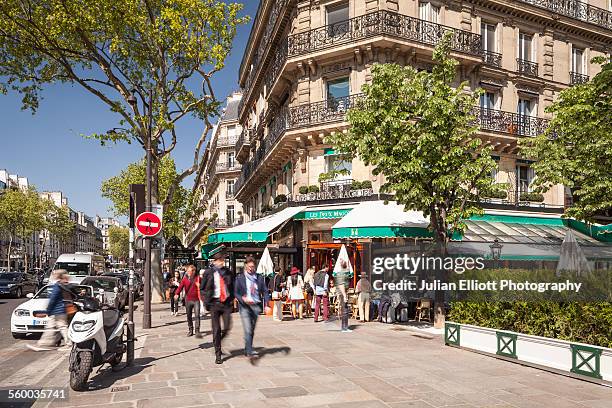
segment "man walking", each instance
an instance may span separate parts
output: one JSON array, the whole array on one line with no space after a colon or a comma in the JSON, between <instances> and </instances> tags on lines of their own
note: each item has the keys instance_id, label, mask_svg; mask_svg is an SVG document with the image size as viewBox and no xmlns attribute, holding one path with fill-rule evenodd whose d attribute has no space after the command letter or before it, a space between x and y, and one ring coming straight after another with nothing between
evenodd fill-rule
<instances>
[{"instance_id":1,"label":"man walking","mask_svg":"<svg viewBox=\"0 0 612 408\"><path fill-rule=\"evenodd\" d=\"M234 273L225 267L225 255L222 251L213 255L212 267L208 268L204 273L204 278L202 284L202 295L206 309L211 313L211 321L216 358L215 363L219 365L223 363L222 357L221 342L224 337L228 334L231 327L231 316L234 297ZM223 331L221 328L221 320L223 320Z\"/></svg>"},{"instance_id":2,"label":"man walking","mask_svg":"<svg viewBox=\"0 0 612 408\"><path fill-rule=\"evenodd\" d=\"M195 319L195 330L196 338L201 338L202 336L200 332L200 302L201 298L200 289L200 278L196 272L196 269L194 265L187 265L187 271L174 293L174 298L177 303L179 295L184 288L185 292L185 303L188 326L188 332L187 336L194 336L194 317Z\"/></svg>"},{"instance_id":3,"label":"man walking","mask_svg":"<svg viewBox=\"0 0 612 408\"><path fill-rule=\"evenodd\" d=\"M262 304L268 312L268 304L269 298L268 291L265 284L265 280L263 276L256 273L254 258L249 256L245 260L245 264L244 273L237 276L235 287L235 296L239 303L240 307L240 314L244 332L245 350L245 354L253 365L258 354L253 348L253 340L258 316L262 310Z\"/></svg>"},{"instance_id":4,"label":"man walking","mask_svg":"<svg viewBox=\"0 0 612 408\"><path fill-rule=\"evenodd\" d=\"M72 296L66 286L68 284L69 278L67 271L58 269L52 272L52 278L55 282L50 289L49 301L47 307L48 322L40 339L35 346L28 344L27 347L35 351L47 351L56 348L59 340L58 333L63 337L65 344L65 348L70 348L70 341L68 337L68 333L66 306L63 299L71 300Z\"/></svg>"},{"instance_id":5,"label":"man walking","mask_svg":"<svg viewBox=\"0 0 612 408\"><path fill-rule=\"evenodd\" d=\"M360 322L366 322L370 320L370 296L372 289L366 273L362 271L360 280L356 283L356 292L358 295L357 303L358 302Z\"/></svg>"},{"instance_id":6,"label":"man walking","mask_svg":"<svg viewBox=\"0 0 612 408\"><path fill-rule=\"evenodd\" d=\"M315 274L314 279L315 308L314 315L314 321L316 322L320 321L318 319L320 311L321 303L323 303L323 317L324 321L328 321L329 313L329 300L328 296L329 284L329 277L328 272L329 268L326 266Z\"/></svg>"}]
</instances>

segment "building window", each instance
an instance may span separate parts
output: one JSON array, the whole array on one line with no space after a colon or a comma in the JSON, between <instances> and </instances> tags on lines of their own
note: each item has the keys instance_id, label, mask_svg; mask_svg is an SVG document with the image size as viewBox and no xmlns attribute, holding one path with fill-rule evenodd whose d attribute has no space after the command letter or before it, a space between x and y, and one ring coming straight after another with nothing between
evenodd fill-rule
<instances>
[{"instance_id":1,"label":"building window","mask_svg":"<svg viewBox=\"0 0 612 408\"><path fill-rule=\"evenodd\" d=\"M486 91L481 95L480 100L480 107L484 109L495 109L496 107L497 97L496 93L495 93L491 91Z\"/></svg>"},{"instance_id":2,"label":"building window","mask_svg":"<svg viewBox=\"0 0 612 408\"><path fill-rule=\"evenodd\" d=\"M419 2L419 15L420 19L434 23L439 23L440 7L436 6L429 2Z\"/></svg>"},{"instance_id":3,"label":"building window","mask_svg":"<svg viewBox=\"0 0 612 408\"><path fill-rule=\"evenodd\" d=\"M516 166L516 170L517 188L519 194L526 193L530 192L530 187L532 182L535 177L535 173L533 169L527 164L520 164Z\"/></svg>"},{"instance_id":4,"label":"building window","mask_svg":"<svg viewBox=\"0 0 612 408\"><path fill-rule=\"evenodd\" d=\"M525 33L519 33L518 54L518 59L525 61L532 61L532 36Z\"/></svg>"},{"instance_id":5,"label":"building window","mask_svg":"<svg viewBox=\"0 0 612 408\"><path fill-rule=\"evenodd\" d=\"M584 50L579 48L573 47L572 48L572 56L571 67L572 67L571 71L578 74L584 74Z\"/></svg>"},{"instance_id":6,"label":"building window","mask_svg":"<svg viewBox=\"0 0 612 408\"><path fill-rule=\"evenodd\" d=\"M227 179L226 190L228 196L233 196L234 194L234 190L235 180L228 180Z\"/></svg>"},{"instance_id":7,"label":"building window","mask_svg":"<svg viewBox=\"0 0 612 408\"><path fill-rule=\"evenodd\" d=\"M227 127L227 134L229 139L236 137L237 133L237 127L234 125L232 125Z\"/></svg>"},{"instance_id":8,"label":"building window","mask_svg":"<svg viewBox=\"0 0 612 408\"><path fill-rule=\"evenodd\" d=\"M328 32L329 37L336 37L345 35L349 30L349 25L347 21L349 18L349 6L348 1L340 4L329 6L326 9L326 16L327 20Z\"/></svg>"},{"instance_id":9,"label":"building window","mask_svg":"<svg viewBox=\"0 0 612 408\"><path fill-rule=\"evenodd\" d=\"M522 116L534 116L536 102L532 99L526 98L519 98L517 106L517 114L521 115Z\"/></svg>"},{"instance_id":10,"label":"building window","mask_svg":"<svg viewBox=\"0 0 612 408\"><path fill-rule=\"evenodd\" d=\"M350 84L349 77L348 76L344 77L338 78L326 81L326 89L328 108L333 111L345 111L347 108L347 99L350 94Z\"/></svg>"},{"instance_id":11,"label":"building window","mask_svg":"<svg viewBox=\"0 0 612 408\"><path fill-rule=\"evenodd\" d=\"M328 173L335 173L333 180L346 180L351 178L352 166L352 160L350 157L340 154L329 154L325 156L325 171Z\"/></svg>"},{"instance_id":12,"label":"building window","mask_svg":"<svg viewBox=\"0 0 612 408\"><path fill-rule=\"evenodd\" d=\"M233 168L235 165L235 152L228 152L227 155L227 164L228 168Z\"/></svg>"},{"instance_id":13,"label":"building window","mask_svg":"<svg viewBox=\"0 0 612 408\"><path fill-rule=\"evenodd\" d=\"M496 35L495 37L496 29L496 25L490 24L483 22L481 25L481 30L483 50L490 52L496 52L496 41L495 43Z\"/></svg>"},{"instance_id":14,"label":"building window","mask_svg":"<svg viewBox=\"0 0 612 408\"><path fill-rule=\"evenodd\" d=\"M235 212L234 205L228 205L226 209L226 219L227 223L229 226L234 225L235 221Z\"/></svg>"},{"instance_id":15,"label":"building window","mask_svg":"<svg viewBox=\"0 0 612 408\"><path fill-rule=\"evenodd\" d=\"M284 180L287 190L287 196L291 196L293 192L293 182L292 178L293 172L291 168L290 168L288 169L287 169L284 175L285 180Z\"/></svg>"}]
</instances>

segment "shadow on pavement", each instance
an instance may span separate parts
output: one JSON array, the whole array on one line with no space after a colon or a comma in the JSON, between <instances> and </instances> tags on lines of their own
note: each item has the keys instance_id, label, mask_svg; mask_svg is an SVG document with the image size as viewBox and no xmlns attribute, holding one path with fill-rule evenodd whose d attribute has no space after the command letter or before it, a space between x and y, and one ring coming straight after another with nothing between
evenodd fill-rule
<instances>
[{"instance_id":1,"label":"shadow on pavement","mask_svg":"<svg viewBox=\"0 0 612 408\"><path fill-rule=\"evenodd\" d=\"M88 389L84 392L91 391L100 390L108 388L118 381L138 374L146 368L151 366L151 363L159 359L148 357L143 358L138 358L134 360L134 366L128 366L124 363L122 363L121 368L114 371L110 366L106 365L100 370L95 371L95 375L91 377L88 383Z\"/></svg>"},{"instance_id":2,"label":"shadow on pavement","mask_svg":"<svg viewBox=\"0 0 612 408\"><path fill-rule=\"evenodd\" d=\"M255 361L259 360L263 358L267 355L270 355L280 353L287 355L291 353L291 347L286 347L265 348L261 347L257 347L253 348L258 352L258 356ZM235 350L231 350L229 354L225 357L223 359L224 362L238 356L244 356L244 349L237 349Z\"/></svg>"}]
</instances>

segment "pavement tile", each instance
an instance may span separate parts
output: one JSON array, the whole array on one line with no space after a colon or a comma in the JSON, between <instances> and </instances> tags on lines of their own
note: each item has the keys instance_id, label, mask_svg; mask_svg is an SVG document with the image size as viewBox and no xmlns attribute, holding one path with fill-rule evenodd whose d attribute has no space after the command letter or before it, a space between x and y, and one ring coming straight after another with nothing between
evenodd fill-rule
<instances>
[{"instance_id":1,"label":"pavement tile","mask_svg":"<svg viewBox=\"0 0 612 408\"><path fill-rule=\"evenodd\" d=\"M349 402L355 407L359 407L360 402L376 399L373 395L363 390L353 391L332 393L308 395L286 398L289 407L301 408L302 407L312 407L320 405Z\"/></svg>"},{"instance_id":2,"label":"pavement tile","mask_svg":"<svg viewBox=\"0 0 612 408\"><path fill-rule=\"evenodd\" d=\"M405 392L379 378L373 377L367 377L363 378L352 378L351 381L378 398L379 399L385 402L396 402L416 399L413 395Z\"/></svg>"},{"instance_id":3,"label":"pavement tile","mask_svg":"<svg viewBox=\"0 0 612 408\"><path fill-rule=\"evenodd\" d=\"M308 394L308 391L304 388L300 386L287 386L283 387L262 388L258 390L267 398L292 397L299 396Z\"/></svg>"},{"instance_id":4,"label":"pavement tile","mask_svg":"<svg viewBox=\"0 0 612 408\"><path fill-rule=\"evenodd\" d=\"M153 398L175 396L176 394L175 389L170 387L166 387L162 388L152 389L147 389L131 391L125 391L114 393L113 402L127 401L131 401L145 399L149 399Z\"/></svg>"},{"instance_id":5,"label":"pavement tile","mask_svg":"<svg viewBox=\"0 0 612 408\"><path fill-rule=\"evenodd\" d=\"M137 403L136 408L170 408L168 407L176 408L202 406L211 406L212 402L210 398L207 394L201 394L196 398L192 395L157 398L150 398L140 399ZM224 406L229 408L229 405ZM213 405L219 407L221 406L215 405Z\"/></svg>"},{"instance_id":6,"label":"pavement tile","mask_svg":"<svg viewBox=\"0 0 612 408\"><path fill-rule=\"evenodd\" d=\"M97 405L110 403L113 395L109 393L101 394L89 394L86 392L76 392L70 391L67 400L54 402L52 405L56 407L67 407L78 406Z\"/></svg>"},{"instance_id":7,"label":"pavement tile","mask_svg":"<svg viewBox=\"0 0 612 408\"><path fill-rule=\"evenodd\" d=\"M242 406L246 406L250 401L257 400L262 400L266 397L257 390L238 390L236 391L232 391L214 392L210 393L213 401L217 403L229 403L238 407ZM246 404L244 405L238 405L240 404Z\"/></svg>"},{"instance_id":8,"label":"pavement tile","mask_svg":"<svg viewBox=\"0 0 612 408\"><path fill-rule=\"evenodd\" d=\"M160 388L168 387L168 381L151 381L149 382L145 382L132 384L131 386L131 390L138 390Z\"/></svg>"},{"instance_id":9,"label":"pavement tile","mask_svg":"<svg viewBox=\"0 0 612 408\"><path fill-rule=\"evenodd\" d=\"M176 395L185 395L206 393L210 392L219 391L225 391L227 388L226 384L222 383L204 383L206 384L192 385L188 385L176 387Z\"/></svg>"}]
</instances>

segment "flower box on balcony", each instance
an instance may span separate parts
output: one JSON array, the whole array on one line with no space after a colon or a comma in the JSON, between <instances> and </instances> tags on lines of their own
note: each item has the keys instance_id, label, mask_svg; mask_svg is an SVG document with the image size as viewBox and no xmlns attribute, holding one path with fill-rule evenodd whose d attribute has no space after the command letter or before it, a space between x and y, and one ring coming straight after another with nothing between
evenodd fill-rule
<instances>
[{"instance_id":1,"label":"flower box on balcony","mask_svg":"<svg viewBox=\"0 0 612 408\"><path fill-rule=\"evenodd\" d=\"M521 193L518 200L523 201L536 202L540 203L544 201L544 197L543 194L539 193L535 193L531 192L533 193Z\"/></svg>"}]
</instances>

